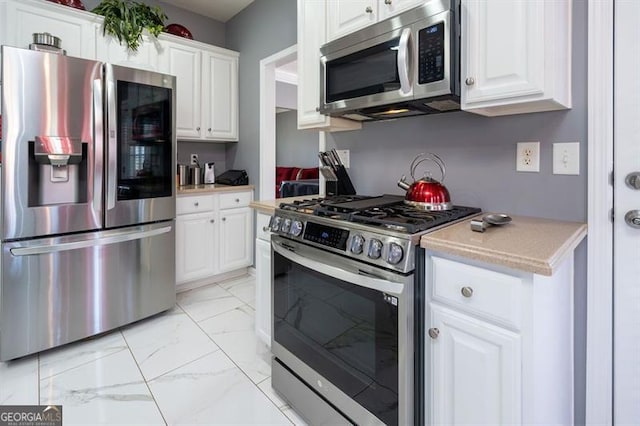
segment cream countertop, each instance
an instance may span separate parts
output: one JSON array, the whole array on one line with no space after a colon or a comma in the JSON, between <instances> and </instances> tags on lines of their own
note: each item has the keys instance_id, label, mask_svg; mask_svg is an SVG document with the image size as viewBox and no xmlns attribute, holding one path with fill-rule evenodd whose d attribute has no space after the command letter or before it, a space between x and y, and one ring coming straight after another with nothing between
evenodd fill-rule
<instances>
[{"instance_id":1,"label":"cream countertop","mask_svg":"<svg viewBox=\"0 0 640 426\"><path fill-rule=\"evenodd\" d=\"M250 190L254 189L254 185L245 185L233 186L218 184L204 184L200 185L194 185L178 186L176 194L179 196L184 195L189 195L203 193L228 192L234 192Z\"/></svg>"},{"instance_id":2,"label":"cream countertop","mask_svg":"<svg viewBox=\"0 0 640 426\"><path fill-rule=\"evenodd\" d=\"M551 276L564 259L571 253L584 238L587 232L587 225L579 222L569 222L521 216L512 216L512 222L506 225L489 227L483 233L471 231L469 219L425 235L421 239L421 248L455 255L547 276ZM483 213L479 218L488 213Z\"/></svg>"},{"instance_id":3,"label":"cream countertop","mask_svg":"<svg viewBox=\"0 0 640 426\"><path fill-rule=\"evenodd\" d=\"M280 203L284 203L291 202L299 200L303 200L318 197L318 195L306 195L302 196L284 198L268 200L260 200L252 201L249 206L262 213L272 215L274 212L276 207L278 207Z\"/></svg>"}]
</instances>

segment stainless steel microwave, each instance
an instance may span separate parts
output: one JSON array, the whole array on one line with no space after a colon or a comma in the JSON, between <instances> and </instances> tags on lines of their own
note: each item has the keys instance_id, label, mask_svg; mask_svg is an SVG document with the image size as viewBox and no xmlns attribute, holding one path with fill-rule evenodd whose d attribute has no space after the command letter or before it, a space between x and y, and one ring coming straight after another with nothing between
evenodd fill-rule
<instances>
[{"instance_id":1,"label":"stainless steel microwave","mask_svg":"<svg viewBox=\"0 0 640 426\"><path fill-rule=\"evenodd\" d=\"M430 0L415 8L325 44L320 49L321 85L320 111L326 115L343 117L361 121L386 119L459 110L460 80L460 0Z\"/></svg>"}]
</instances>

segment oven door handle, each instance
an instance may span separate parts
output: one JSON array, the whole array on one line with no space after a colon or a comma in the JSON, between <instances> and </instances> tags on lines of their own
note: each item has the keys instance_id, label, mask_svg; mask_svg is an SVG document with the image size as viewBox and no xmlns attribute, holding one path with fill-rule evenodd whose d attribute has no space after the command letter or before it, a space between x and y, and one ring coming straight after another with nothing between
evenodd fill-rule
<instances>
[{"instance_id":1,"label":"oven door handle","mask_svg":"<svg viewBox=\"0 0 640 426\"><path fill-rule=\"evenodd\" d=\"M370 275L363 275L359 273L346 270L320 261L314 260L297 252L297 249L291 246L286 246L282 243L278 241L272 240L272 244L273 250L282 256L291 261L322 274L330 276L352 284L393 295L402 295L405 284L373 277Z\"/></svg>"},{"instance_id":2,"label":"oven door handle","mask_svg":"<svg viewBox=\"0 0 640 426\"><path fill-rule=\"evenodd\" d=\"M409 73L410 69L410 46L411 28L405 28L401 34L398 46L397 59L397 63L398 73L401 85L400 90L404 95L410 94L411 90L411 85Z\"/></svg>"}]
</instances>

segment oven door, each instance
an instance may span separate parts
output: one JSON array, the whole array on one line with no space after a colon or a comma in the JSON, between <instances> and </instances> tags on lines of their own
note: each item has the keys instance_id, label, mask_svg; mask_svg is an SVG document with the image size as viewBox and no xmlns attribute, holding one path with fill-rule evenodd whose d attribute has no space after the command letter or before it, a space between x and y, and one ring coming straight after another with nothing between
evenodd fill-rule
<instances>
[{"instance_id":1,"label":"oven door","mask_svg":"<svg viewBox=\"0 0 640 426\"><path fill-rule=\"evenodd\" d=\"M273 317L272 350L274 355L308 386L357 424L412 424L413 416L413 275L404 275L371 266L277 236L272 236L272 295Z\"/></svg>"}]
</instances>

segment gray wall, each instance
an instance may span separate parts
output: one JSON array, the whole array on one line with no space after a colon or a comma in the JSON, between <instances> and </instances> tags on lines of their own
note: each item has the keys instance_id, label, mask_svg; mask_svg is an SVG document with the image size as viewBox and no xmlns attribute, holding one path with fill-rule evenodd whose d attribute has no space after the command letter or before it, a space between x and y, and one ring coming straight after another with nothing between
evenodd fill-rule
<instances>
[{"instance_id":1,"label":"gray wall","mask_svg":"<svg viewBox=\"0 0 640 426\"><path fill-rule=\"evenodd\" d=\"M229 167L247 169L251 185L259 185L259 113L260 109L259 68L259 61L297 43L296 24L297 17L296 12L297 8L295 0L257 0L227 22L226 42L229 49L240 51L239 66L239 143L227 146L227 163Z\"/></svg>"},{"instance_id":2,"label":"gray wall","mask_svg":"<svg viewBox=\"0 0 640 426\"><path fill-rule=\"evenodd\" d=\"M276 114L276 166L292 166L304 168L318 167L318 133L314 131L302 130L297 130L297 111L293 110Z\"/></svg>"},{"instance_id":3,"label":"gray wall","mask_svg":"<svg viewBox=\"0 0 640 426\"><path fill-rule=\"evenodd\" d=\"M434 152L445 160L447 174L445 182L455 203L480 207L484 210L583 222L587 219L587 2L573 2L573 71L572 80L573 106L572 110L491 118L460 112L400 119L395 121L368 123L359 131L332 133L327 138L328 148L350 149L350 174L358 194L402 193L395 183L404 174L409 175L409 165L413 157L422 152ZM586 242L577 248L575 262L575 380L576 424L584 424L586 329ZM553 142L580 142L580 176L552 175L552 146ZM517 141L539 141L541 148L540 173L520 173L515 171L516 145Z\"/></svg>"},{"instance_id":4,"label":"gray wall","mask_svg":"<svg viewBox=\"0 0 640 426\"><path fill-rule=\"evenodd\" d=\"M194 40L200 41L222 47L225 47L225 24L210 18L155 0L136 0L151 6L160 6L168 17L166 24L177 23L182 25L189 29L193 36ZM90 11L100 3L100 0L83 0L86 9Z\"/></svg>"},{"instance_id":5,"label":"gray wall","mask_svg":"<svg viewBox=\"0 0 640 426\"><path fill-rule=\"evenodd\" d=\"M194 153L198 154L198 160L202 168L205 162L215 162L215 173L218 175L227 170L226 159L226 151L225 144L220 143L204 142L178 141L177 154L177 164L190 164L190 154Z\"/></svg>"}]
</instances>

